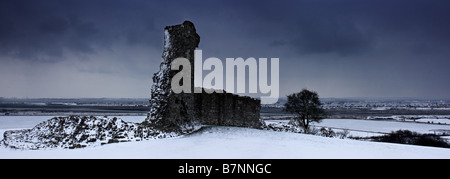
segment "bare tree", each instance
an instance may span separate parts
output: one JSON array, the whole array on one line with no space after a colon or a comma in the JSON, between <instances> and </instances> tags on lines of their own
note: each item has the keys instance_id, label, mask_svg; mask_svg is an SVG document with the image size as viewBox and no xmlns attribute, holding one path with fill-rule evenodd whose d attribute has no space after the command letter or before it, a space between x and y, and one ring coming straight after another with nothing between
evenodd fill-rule
<instances>
[{"instance_id":1,"label":"bare tree","mask_svg":"<svg viewBox=\"0 0 450 179\"><path fill-rule=\"evenodd\" d=\"M301 92L295 93L287 96L288 101L285 105L285 110L295 115L294 119L294 124L298 125L304 129L305 133L308 133L311 122L321 122L325 114L318 96L317 92L306 90L308 89L303 89Z\"/></svg>"}]
</instances>

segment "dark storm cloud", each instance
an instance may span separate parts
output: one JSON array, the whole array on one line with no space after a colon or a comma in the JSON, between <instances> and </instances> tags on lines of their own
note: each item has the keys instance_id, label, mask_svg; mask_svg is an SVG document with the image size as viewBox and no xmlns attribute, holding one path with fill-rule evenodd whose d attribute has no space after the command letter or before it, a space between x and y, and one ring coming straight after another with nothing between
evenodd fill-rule
<instances>
[{"instance_id":1,"label":"dark storm cloud","mask_svg":"<svg viewBox=\"0 0 450 179\"><path fill-rule=\"evenodd\" d=\"M195 1L188 3L176 1L122 1L118 0L106 1L53 1L49 0L35 1L1 1L1 10L0 19L1 55L17 56L23 58L30 58L34 56L61 58L64 49L76 53L94 53L96 48L107 48L119 39L124 39L130 45L146 45L156 48L161 48L161 29L166 25L174 24L186 19L193 20L206 35L215 34L209 30L223 29L231 34L221 34L225 38L220 40L227 41L226 38L243 36L254 37L258 42L265 43L270 47L287 47L300 54L314 54L335 53L339 55L359 54L373 48L380 38L391 38L391 36L403 36L407 37L426 36L425 38L418 38L422 44L411 47L420 50L432 50L435 42L445 46L449 43L450 37L446 34L450 29L450 25L446 22L449 16L449 5L443 1L426 2L422 1L287 1L280 2L276 1L259 2L253 1Z\"/></svg>"},{"instance_id":2,"label":"dark storm cloud","mask_svg":"<svg viewBox=\"0 0 450 179\"><path fill-rule=\"evenodd\" d=\"M149 21L145 23L147 24L143 24L142 27L138 27L127 29L124 33L124 35L128 44L133 46L138 45L147 45L156 48L161 48L162 44L160 39L162 39L162 35L161 30L156 28L152 21Z\"/></svg>"},{"instance_id":3,"label":"dark storm cloud","mask_svg":"<svg viewBox=\"0 0 450 179\"><path fill-rule=\"evenodd\" d=\"M24 60L50 61L61 60L63 57L63 51L66 50L76 54L95 53L94 46L103 46L107 44L109 39L101 34L99 28L95 23L80 19L74 14L63 12L67 9L58 9L58 1L2 1L1 6L2 13L1 17L2 27L0 31L0 55L12 57Z\"/></svg>"},{"instance_id":4,"label":"dark storm cloud","mask_svg":"<svg viewBox=\"0 0 450 179\"><path fill-rule=\"evenodd\" d=\"M290 44L297 51L302 54L312 54L335 53L341 55L345 55L359 53L371 47L373 43L372 37L364 35L354 24L348 24L337 21L329 23L328 22L320 23L301 23L301 29L298 33L298 36L293 39Z\"/></svg>"},{"instance_id":5,"label":"dark storm cloud","mask_svg":"<svg viewBox=\"0 0 450 179\"><path fill-rule=\"evenodd\" d=\"M279 8L277 13L272 13L274 19L279 16L278 20L285 21L279 29L285 29L286 36L268 42L268 47L278 47L283 46L288 47L299 54L322 54L333 53L339 55L358 55L372 50L378 45L383 44L385 40L391 41L396 40L400 46L391 46L387 48L406 50L412 52L429 52L442 49L445 45L446 49L450 43L450 37L448 33L450 26L446 19L450 18L450 3L443 1L357 1L348 0L350 1L299 1ZM285 20L283 17L289 17Z\"/></svg>"},{"instance_id":6,"label":"dark storm cloud","mask_svg":"<svg viewBox=\"0 0 450 179\"><path fill-rule=\"evenodd\" d=\"M291 48L295 52L299 54L321 54L334 53L340 55L344 55L362 52L367 49L370 49L373 44L373 38L369 32L362 28L354 18L354 4L330 2L316 1L300 1L283 7L279 7L278 12L284 13L274 13L273 15L279 15L279 18L272 18L285 22L281 28L286 30L285 34L290 36L280 37L283 39L275 39L267 44L272 47L285 46ZM288 19L284 19L286 14L289 14Z\"/></svg>"},{"instance_id":7,"label":"dark storm cloud","mask_svg":"<svg viewBox=\"0 0 450 179\"><path fill-rule=\"evenodd\" d=\"M164 26L178 24L186 20L193 21L201 37L200 48L203 49L204 57L280 57L281 93L290 93L310 85L326 92L325 96L337 97L349 95L368 96L386 95L397 96L408 89L416 89L406 95L427 96L429 86L434 86L436 96L447 96L450 86L448 82L450 47L450 10L450 3L446 0L343 0L339 1L331 0L236 1L224 0L167 1L161 0L38 0L2 0L0 4L0 61L12 60L37 63L69 61L79 73L110 75L127 75L127 77L143 79L147 76L151 80L151 72L159 66L163 44ZM335 86L323 84L331 81ZM24 67L23 71L29 71L29 67Z\"/></svg>"},{"instance_id":8,"label":"dark storm cloud","mask_svg":"<svg viewBox=\"0 0 450 179\"><path fill-rule=\"evenodd\" d=\"M160 31L156 32L152 24L143 17L153 14L146 12L142 14L132 12L141 4L136 6L126 1L54 1L50 0L30 1L21 0L13 1L7 0L0 2L0 56L11 57L21 60L46 61L54 61L66 59L64 53L68 53L82 56L86 54L95 54L98 49L109 49L113 43L117 43L120 39L125 39L130 45L137 44L151 45L156 46L155 40L152 41L153 38L161 36Z\"/></svg>"}]
</instances>

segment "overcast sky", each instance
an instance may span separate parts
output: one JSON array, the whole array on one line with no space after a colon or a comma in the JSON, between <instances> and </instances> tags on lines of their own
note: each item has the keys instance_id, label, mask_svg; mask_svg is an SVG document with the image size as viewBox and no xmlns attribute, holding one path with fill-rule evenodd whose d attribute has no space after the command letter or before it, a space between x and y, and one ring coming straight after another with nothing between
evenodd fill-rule
<instances>
[{"instance_id":1,"label":"overcast sky","mask_svg":"<svg viewBox=\"0 0 450 179\"><path fill-rule=\"evenodd\" d=\"M1 0L0 5L0 97L129 97L150 98L151 78L159 68L163 46L164 26L182 23L186 19L194 23L201 38L199 48L203 50L203 57L217 57L223 60L227 57L275 57L280 59L280 95L284 96L305 88L316 91L323 97L419 97L450 98L450 0L325 0L221 1L204 0L200 1L102 0Z\"/></svg>"}]
</instances>

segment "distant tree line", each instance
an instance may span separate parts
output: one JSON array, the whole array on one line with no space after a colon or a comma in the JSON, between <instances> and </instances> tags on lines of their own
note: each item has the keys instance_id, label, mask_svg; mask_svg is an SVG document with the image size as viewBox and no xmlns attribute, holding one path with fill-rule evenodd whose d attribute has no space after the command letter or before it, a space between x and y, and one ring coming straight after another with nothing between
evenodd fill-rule
<instances>
[{"instance_id":1,"label":"distant tree line","mask_svg":"<svg viewBox=\"0 0 450 179\"><path fill-rule=\"evenodd\" d=\"M392 133L381 136L375 136L371 138L375 141L382 142L398 143L403 144L408 144L425 146L440 147L450 148L450 146L444 139L440 138L440 136L433 134L422 134L415 132L414 132L407 130L400 130L392 132Z\"/></svg>"}]
</instances>

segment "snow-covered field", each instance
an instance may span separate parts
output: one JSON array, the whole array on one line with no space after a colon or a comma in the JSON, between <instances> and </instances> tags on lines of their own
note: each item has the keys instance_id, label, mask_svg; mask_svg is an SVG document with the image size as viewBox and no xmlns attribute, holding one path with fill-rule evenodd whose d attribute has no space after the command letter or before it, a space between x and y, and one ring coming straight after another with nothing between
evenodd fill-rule
<instances>
[{"instance_id":1,"label":"snow-covered field","mask_svg":"<svg viewBox=\"0 0 450 179\"><path fill-rule=\"evenodd\" d=\"M450 159L450 149L408 145L361 141L346 139L329 138L311 135L244 128L208 126L193 134L181 137L120 143L77 149L19 150L0 147L0 158L445 158ZM41 121L34 117L8 116L0 118L0 134L9 129L30 128L42 121L50 118L42 117ZM345 120L338 123L359 126L372 126L368 129L373 130L377 126L381 126L388 132L394 128L395 123L388 123L389 127L384 123L362 123L358 120L349 121ZM120 116L124 121L141 122L146 116ZM319 125L337 125L337 120L325 120ZM386 121L362 121L366 122L388 122ZM413 123L400 123L404 125ZM20 122L16 119L25 120Z\"/></svg>"},{"instance_id":2,"label":"snow-covered field","mask_svg":"<svg viewBox=\"0 0 450 179\"><path fill-rule=\"evenodd\" d=\"M27 128L32 128L38 124L46 120L53 118L55 116L0 116L0 130L3 129L8 129Z\"/></svg>"},{"instance_id":3,"label":"snow-covered field","mask_svg":"<svg viewBox=\"0 0 450 179\"><path fill-rule=\"evenodd\" d=\"M323 122L316 124L312 124L318 127L329 127L339 129L348 129L350 135L357 137L367 137L372 136L383 135L384 133L388 133L399 130L408 130L424 134L427 133L433 133L437 129L450 130L450 125L444 125L421 123L406 122L392 121L386 121L366 120L344 119L324 119Z\"/></svg>"},{"instance_id":4,"label":"snow-covered field","mask_svg":"<svg viewBox=\"0 0 450 179\"><path fill-rule=\"evenodd\" d=\"M394 131L399 130L408 130L420 133L433 133L437 129L450 130L450 125L444 125L421 123L405 122L401 122L393 120L391 121L369 120L347 119L325 119L320 123L313 123L312 126L319 128L323 127L327 128L331 128L336 131L341 131L344 129L348 129L349 135L355 137L367 137L381 135ZM265 123L288 123L288 120L269 120ZM435 119L438 120L443 120L441 119Z\"/></svg>"}]
</instances>

